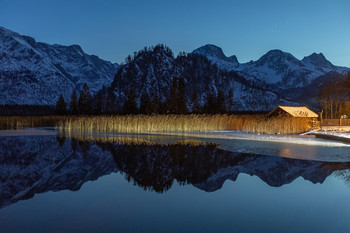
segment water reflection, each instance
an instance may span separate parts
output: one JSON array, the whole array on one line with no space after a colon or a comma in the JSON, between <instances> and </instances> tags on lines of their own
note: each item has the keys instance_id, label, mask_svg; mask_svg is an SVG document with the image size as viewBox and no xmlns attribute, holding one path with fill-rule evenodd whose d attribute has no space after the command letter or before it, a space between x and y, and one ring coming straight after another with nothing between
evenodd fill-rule
<instances>
[{"instance_id":1,"label":"water reflection","mask_svg":"<svg viewBox=\"0 0 350 233\"><path fill-rule=\"evenodd\" d=\"M56 137L50 136L20 137L0 137L0 208L21 200L31 198L37 193L52 191L69 190L76 191L86 182L111 173L121 172L127 180L144 189L161 193L170 189L175 181L183 185L190 184L204 191L211 192L220 189L227 179L235 181L240 173L257 176L267 184L271 186L278 187L290 183L297 178L301 177L314 183L321 183L334 171L345 180L349 180L349 174L350 162L326 162L292 159L266 155L260 155L225 151L218 148L216 144L212 143L197 141L190 138L176 137L158 137L150 135L116 135L112 137L107 135L102 136L68 135Z\"/></svg>"}]
</instances>

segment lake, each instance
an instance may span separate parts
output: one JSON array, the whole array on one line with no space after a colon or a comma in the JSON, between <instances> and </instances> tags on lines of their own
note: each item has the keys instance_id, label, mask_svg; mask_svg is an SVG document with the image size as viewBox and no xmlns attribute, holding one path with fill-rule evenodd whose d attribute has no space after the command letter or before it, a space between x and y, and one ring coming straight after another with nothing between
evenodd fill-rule
<instances>
[{"instance_id":1,"label":"lake","mask_svg":"<svg viewBox=\"0 0 350 233\"><path fill-rule=\"evenodd\" d=\"M306 145L278 142L266 142L236 138L214 140L213 137L202 138L185 135L128 135L124 134L94 135L58 135L54 133L42 134L33 134L0 136L0 232L202 232L350 232L350 149L345 145L336 145L317 139L318 144ZM343 159L330 160L330 156L339 156Z\"/></svg>"}]
</instances>

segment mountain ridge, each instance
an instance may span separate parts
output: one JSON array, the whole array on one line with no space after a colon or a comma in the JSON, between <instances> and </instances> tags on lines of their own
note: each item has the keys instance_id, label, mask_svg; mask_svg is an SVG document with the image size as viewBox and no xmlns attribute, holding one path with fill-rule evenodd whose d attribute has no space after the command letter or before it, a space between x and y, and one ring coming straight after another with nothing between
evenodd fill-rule
<instances>
[{"instance_id":1,"label":"mountain ridge","mask_svg":"<svg viewBox=\"0 0 350 233\"><path fill-rule=\"evenodd\" d=\"M115 76L110 89L113 101L112 102L117 104L116 109L121 109L123 104L126 100L128 92L132 89L136 92L138 101L143 93L147 94L152 98L158 95L162 103L168 98L170 91L170 87L173 81L178 78L183 77L186 85L187 105L191 112L191 98L195 91L198 96L198 102L202 108L205 104L209 95L217 95L221 90L226 100L232 99L231 103L227 103L226 107L228 111L241 111L253 109L265 111L272 108L278 104L297 105L285 99L281 99L273 90L269 90L264 87L251 82L234 71L221 71L204 56L196 53L182 55L175 58L169 48L163 45L157 45L157 46L140 51L136 57L120 68Z\"/></svg>"},{"instance_id":2,"label":"mountain ridge","mask_svg":"<svg viewBox=\"0 0 350 233\"><path fill-rule=\"evenodd\" d=\"M240 63L235 55L227 57L221 48L215 45L208 44L198 48L187 54L180 54L176 58L167 46L157 46L134 53L133 59L129 56L126 63L120 66L101 59L97 56L86 54L80 46L75 44L68 46L38 42L33 38L28 36L24 36L0 26L0 60L0 104L14 104L55 105L61 93L68 103L73 90L80 91L84 83L88 84L92 94L96 94L103 86L109 87L109 93L113 95L114 104L118 101L120 109L130 89L136 87L138 101L142 93L146 93L152 96L158 95L163 102L167 99L172 81L176 78L184 77L187 87L188 106L191 110L190 99L195 90L199 96L199 103L203 106L209 93L217 94L221 90L227 100L231 95L233 99L226 109L230 111L263 110L267 111L280 104L287 105L310 105L317 107L314 95L305 103L305 88L311 87L315 81L323 82L348 72L350 68L337 66L328 61L322 53L314 53L299 60L291 54L278 49L271 50L255 61ZM313 88L312 94L317 96L317 90Z\"/></svg>"},{"instance_id":3,"label":"mountain ridge","mask_svg":"<svg viewBox=\"0 0 350 233\"><path fill-rule=\"evenodd\" d=\"M217 65L219 69L228 70L232 70L237 72L248 79L278 86L279 88L286 89L297 87L305 87L318 77L330 72L336 72L340 74L344 74L350 70L348 67L336 66L326 59L323 53L312 53L311 55L307 56L300 60L293 56L291 53L285 52L279 49L273 49L269 51L256 60L251 60L250 62L240 63L236 59L232 62L228 61L228 57L223 52L221 48L215 45L207 44L192 51L192 53L199 53L207 57L213 64ZM216 51L220 51L220 53L213 53L211 49L215 47Z\"/></svg>"},{"instance_id":4,"label":"mountain ridge","mask_svg":"<svg viewBox=\"0 0 350 233\"><path fill-rule=\"evenodd\" d=\"M74 45L66 46L55 44L51 45L43 42L38 42L33 38L28 36L24 36L0 26L0 61L0 94L1 99L0 104L16 104L55 105L59 95L62 94L67 101L74 90L80 91L84 83L88 84L92 93L95 93L105 85L110 85L119 65L101 59L94 55L89 55L85 53L79 45Z\"/></svg>"}]
</instances>

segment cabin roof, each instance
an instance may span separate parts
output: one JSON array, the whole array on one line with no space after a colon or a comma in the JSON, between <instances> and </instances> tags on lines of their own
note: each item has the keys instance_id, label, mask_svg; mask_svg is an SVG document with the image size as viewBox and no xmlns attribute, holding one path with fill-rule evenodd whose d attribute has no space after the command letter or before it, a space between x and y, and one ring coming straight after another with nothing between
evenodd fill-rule
<instances>
[{"instance_id":1,"label":"cabin roof","mask_svg":"<svg viewBox=\"0 0 350 233\"><path fill-rule=\"evenodd\" d=\"M276 108L272 110L269 114L270 115L279 110L280 109L294 117L307 117L314 118L318 117L318 114L317 114L306 107L304 106L300 107L288 106L277 106Z\"/></svg>"}]
</instances>

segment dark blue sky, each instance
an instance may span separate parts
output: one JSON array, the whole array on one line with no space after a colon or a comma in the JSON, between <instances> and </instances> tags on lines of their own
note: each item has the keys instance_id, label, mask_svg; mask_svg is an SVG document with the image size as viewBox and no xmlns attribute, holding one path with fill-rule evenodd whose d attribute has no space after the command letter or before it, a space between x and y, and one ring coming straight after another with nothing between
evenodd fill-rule
<instances>
[{"instance_id":1,"label":"dark blue sky","mask_svg":"<svg viewBox=\"0 0 350 233\"><path fill-rule=\"evenodd\" d=\"M241 63L257 59L271 49L279 49L291 53L299 59L314 52L322 52L334 64L350 67L350 1L346 0L254 0L215 0L155 0L145 1L127 0L123 1L93 0L73 1L59 0L0 0L0 25L24 35L32 36L38 41L68 45L79 44L88 53L97 55L104 59L119 63L123 61L126 56L147 46L163 43L169 46L176 54L181 51L190 52L196 48L209 43L221 47L227 56L236 55Z\"/></svg>"}]
</instances>

